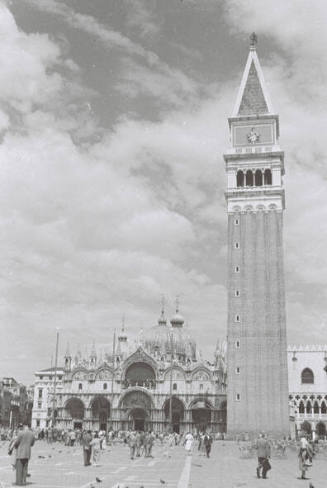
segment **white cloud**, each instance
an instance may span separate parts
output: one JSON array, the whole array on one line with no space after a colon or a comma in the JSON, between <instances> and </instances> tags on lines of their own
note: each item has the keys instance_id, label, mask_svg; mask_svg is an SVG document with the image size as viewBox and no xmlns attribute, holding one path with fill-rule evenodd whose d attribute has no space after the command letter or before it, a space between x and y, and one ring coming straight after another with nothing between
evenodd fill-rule
<instances>
[{"instance_id":1,"label":"white cloud","mask_svg":"<svg viewBox=\"0 0 327 488\"><path fill-rule=\"evenodd\" d=\"M60 52L58 48L54 43L50 41L47 35L31 34L28 35L19 30L11 13L4 5L0 5L0 60L1 66L0 89L0 101L4 104L11 103L14 108L24 112L29 111L33 104L41 104L50 99L61 87L61 76L51 70L59 60Z\"/></svg>"}]
</instances>

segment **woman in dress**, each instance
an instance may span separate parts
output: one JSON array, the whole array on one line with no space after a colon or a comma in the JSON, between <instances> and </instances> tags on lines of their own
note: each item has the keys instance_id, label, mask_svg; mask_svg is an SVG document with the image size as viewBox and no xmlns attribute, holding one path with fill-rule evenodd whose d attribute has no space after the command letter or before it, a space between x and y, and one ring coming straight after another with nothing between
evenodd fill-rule
<instances>
[{"instance_id":1,"label":"woman in dress","mask_svg":"<svg viewBox=\"0 0 327 488\"><path fill-rule=\"evenodd\" d=\"M99 459L100 455L100 440L98 432L96 432L95 431L94 436L90 444L92 447L92 456L93 454L92 462L93 466L98 466Z\"/></svg>"},{"instance_id":2,"label":"woman in dress","mask_svg":"<svg viewBox=\"0 0 327 488\"><path fill-rule=\"evenodd\" d=\"M184 446L185 444L185 450L187 451L188 455L191 455L194 439L193 435L189 432L188 432L185 437Z\"/></svg>"}]
</instances>

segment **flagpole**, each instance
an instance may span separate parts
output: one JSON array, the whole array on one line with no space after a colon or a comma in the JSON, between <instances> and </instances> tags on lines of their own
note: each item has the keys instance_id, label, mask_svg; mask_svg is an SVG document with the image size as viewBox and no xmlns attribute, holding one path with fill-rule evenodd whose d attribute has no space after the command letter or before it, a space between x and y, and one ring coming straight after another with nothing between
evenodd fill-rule
<instances>
[{"instance_id":1,"label":"flagpole","mask_svg":"<svg viewBox=\"0 0 327 488\"><path fill-rule=\"evenodd\" d=\"M113 342L112 359L112 365L113 369L112 373L111 390L111 405L113 405L114 395L114 377L115 363L115 359L116 341L116 327L114 330ZM112 424L112 428L114 428L113 423ZM111 415L111 416L113 415L113 411ZM114 420L112 417L112 422Z\"/></svg>"},{"instance_id":2,"label":"flagpole","mask_svg":"<svg viewBox=\"0 0 327 488\"><path fill-rule=\"evenodd\" d=\"M55 359L55 363L54 382L53 392L52 407L52 427L54 427L55 423L55 417L56 399L56 395L57 377L58 357L59 336L59 330L57 327L56 332L56 344Z\"/></svg>"}]
</instances>

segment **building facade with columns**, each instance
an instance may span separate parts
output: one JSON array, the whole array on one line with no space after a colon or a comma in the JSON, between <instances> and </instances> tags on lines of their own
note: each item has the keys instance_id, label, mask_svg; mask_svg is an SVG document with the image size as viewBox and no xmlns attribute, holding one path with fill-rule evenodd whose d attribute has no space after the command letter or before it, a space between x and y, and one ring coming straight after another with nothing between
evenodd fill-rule
<instances>
[{"instance_id":1,"label":"building facade with columns","mask_svg":"<svg viewBox=\"0 0 327 488\"><path fill-rule=\"evenodd\" d=\"M253 33L248 57L233 113L229 120L231 147L224 155L227 177L228 249L228 370L227 433L232 437L245 430L253 437L263 430L275 436L288 435L289 429L287 354L283 262L283 212L285 207L283 182L284 168L284 155L279 145L279 117L273 110L256 50L256 37Z\"/></svg>"},{"instance_id":2,"label":"building facade with columns","mask_svg":"<svg viewBox=\"0 0 327 488\"><path fill-rule=\"evenodd\" d=\"M140 333L137 341L131 341L123 326L114 342L112 354L98 353L94 344L90 353L85 357L78 351L73 358L67 349L62 375L57 384L56 397L56 415L55 426L60 429L80 428L84 429L145 430L150 429L160 433L169 430L181 432L209 429L213 432L226 432L226 383L225 344L218 344L212 362L204 360L198 350L196 344L189 334L178 309L169 324L162 312L157 325ZM51 411L53 388L47 388L48 397L47 402L42 403L44 422L51 426ZM46 387L41 385L38 371L38 384L35 389L35 399L34 408L40 406ZM33 422L35 427L40 410L33 412ZM49 376L46 371L42 371L40 376L45 376Z\"/></svg>"},{"instance_id":3,"label":"building facade with columns","mask_svg":"<svg viewBox=\"0 0 327 488\"><path fill-rule=\"evenodd\" d=\"M294 414L295 426L297 433L304 430L314 437L325 438L327 431L327 345L304 345L300 346L288 346L289 395L289 399Z\"/></svg>"}]
</instances>

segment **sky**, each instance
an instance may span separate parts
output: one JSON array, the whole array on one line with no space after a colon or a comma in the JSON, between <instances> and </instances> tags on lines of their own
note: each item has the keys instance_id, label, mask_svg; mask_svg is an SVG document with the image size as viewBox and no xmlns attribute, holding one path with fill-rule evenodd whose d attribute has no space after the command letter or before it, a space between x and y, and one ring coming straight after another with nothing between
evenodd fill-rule
<instances>
[{"instance_id":1,"label":"sky","mask_svg":"<svg viewBox=\"0 0 327 488\"><path fill-rule=\"evenodd\" d=\"M188 329L208 360L212 358L217 340L226 337L227 307L226 284L227 258L227 219L224 195L226 183L223 154L229 146L228 124L245 65L252 30L258 34L257 50L274 109L280 116L281 146L285 153L286 209L284 223L284 241L288 344L326 344L327 300L327 149L325 132L327 124L327 5L325 0L316 0L313 5L304 0L101 0L0 0L0 201L1 307L0 374L31 384L34 372L49 366L54 355L56 330L60 330L60 363L68 341L73 355L78 347L85 353L94 341L98 350L110 350L114 329L120 330L123 315L131 339L157 323L163 294L168 319L174 312L176 295Z\"/></svg>"}]
</instances>

